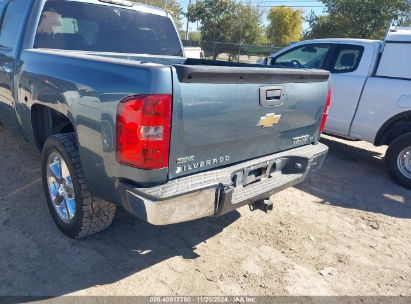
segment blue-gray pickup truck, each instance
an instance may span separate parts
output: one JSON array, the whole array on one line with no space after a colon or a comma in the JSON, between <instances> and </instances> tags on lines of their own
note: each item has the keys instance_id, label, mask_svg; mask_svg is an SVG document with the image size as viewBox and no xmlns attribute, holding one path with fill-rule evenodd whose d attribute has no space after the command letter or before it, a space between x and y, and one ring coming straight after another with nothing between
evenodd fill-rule
<instances>
[{"instance_id":1,"label":"blue-gray pickup truck","mask_svg":"<svg viewBox=\"0 0 411 304\"><path fill-rule=\"evenodd\" d=\"M299 183L322 165L329 149L318 141L325 123L330 100L329 73L321 70L285 69L185 58L182 44L172 19L167 11L122 0L1 0L0 5L0 120L2 124L20 132L24 138L38 147L42 154L42 177L46 198L56 224L68 236L78 238L103 230L111 224L118 206L155 225L164 225L224 214L247 204L253 207L271 207L268 199L272 194Z\"/></svg>"}]
</instances>

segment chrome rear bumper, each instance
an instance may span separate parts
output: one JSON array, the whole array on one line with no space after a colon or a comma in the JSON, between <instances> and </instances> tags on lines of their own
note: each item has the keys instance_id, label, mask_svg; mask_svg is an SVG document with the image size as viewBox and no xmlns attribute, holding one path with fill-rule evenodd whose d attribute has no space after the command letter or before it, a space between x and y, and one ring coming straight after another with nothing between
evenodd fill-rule
<instances>
[{"instance_id":1,"label":"chrome rear bumper","mask_svg":"<svg viewBox=\"0 0 411 304\"><path fill-rule=\"evenodd\" d=\"M123 207L132 214L155 225L165 225L198 219L204 217L221 215L245 205L259 200L265 199L278 192L303 181L311 173L319 169L326 157L328 151L328 147L320 143L316 145L309 145L249 161L221 169L206 172L170 181L165 184L149 188L136 188L125 182L120 182L120 188ZM267 171L260 180L247 184L246 179L250 171L258 169L262 167Z\"/></svg>"}]
</instances>

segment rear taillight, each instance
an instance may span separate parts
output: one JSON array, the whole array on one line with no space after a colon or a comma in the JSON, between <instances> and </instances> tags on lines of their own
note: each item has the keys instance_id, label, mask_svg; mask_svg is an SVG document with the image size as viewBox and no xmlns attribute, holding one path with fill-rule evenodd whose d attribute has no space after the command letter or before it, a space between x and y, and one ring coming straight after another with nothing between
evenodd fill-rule
<instances>
[{"instance_id":1,"label":"rear taillight","mask_svg":"<svg viewBox=\"0 0 411 304\"><path fill-rule=\"evenodd\" d=\"M324 130L328 116L329 109L331 102L332 91L330 87L328 90L328 94L326 102L326 106L323 114L321 123L320 128L320 132L321 134Z\"/></svg>"},{"instance_id":2,"label":"rear taillight","mask_svg":"<svg viewBox=\"0 0 411 304\"><path fill-rule=\"evenodd\" d=\"M117 160L121 163L144 169L159 169L168 167L170 140L171 117L172 95L139 95L126 98L121 101L118 107L116 129L116 139L117 143L116 150Z\"/></svg>"}]
</instances>

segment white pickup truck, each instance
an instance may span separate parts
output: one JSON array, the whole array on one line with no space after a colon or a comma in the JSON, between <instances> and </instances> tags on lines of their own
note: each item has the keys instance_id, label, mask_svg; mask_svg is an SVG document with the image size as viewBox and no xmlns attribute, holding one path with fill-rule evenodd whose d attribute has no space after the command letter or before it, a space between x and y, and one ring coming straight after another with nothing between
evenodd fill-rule
<instances>
[{"instance_id":1,"label":"white pickup truck","mask_svg":"<svg viewBox=\"0 0 411 304\"><path fill-rule=\"evenodd\" d=\"M385 158L388 171L396 182L411 189L411 28L391 28L384 41L352 39L324 39L303 41L292 45L268 57L267 64L278 67L297 68L322 69L330 71L332 75L332 90L333 96L325 131L327 133L355 140L362 140L372 143L377 146L389 145Z\"/></svg>"}]
</instances>

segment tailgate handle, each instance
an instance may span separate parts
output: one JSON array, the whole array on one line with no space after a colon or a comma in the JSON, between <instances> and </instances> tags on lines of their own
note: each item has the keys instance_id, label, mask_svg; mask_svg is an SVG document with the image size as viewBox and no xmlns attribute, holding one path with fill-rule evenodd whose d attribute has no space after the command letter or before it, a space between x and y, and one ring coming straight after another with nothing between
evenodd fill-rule
<instances>
[{"instance_id":1,"label":"tailgate handle","mask_svg":"<svg viewBox=\"0 0 411 304\"><path fill-rule=\"evenodd\" d=\"M283 99L284 95L282 86L272 86L268 87L261 87L260 90L260 105L263 106L278 106L283 104Z\"/></svg>"},{"instance_id":2,"label":"tailgate handle","mask_svg":"<svg viewBox=\"0 0 411 304\"><path fill-rule=\"evenodd\" d=\"M274 90L267 90L266 93L266 99L269 100L278 100L280 99L282 94L282 90L276 89Z\"/></svg>"}]
</instances>

